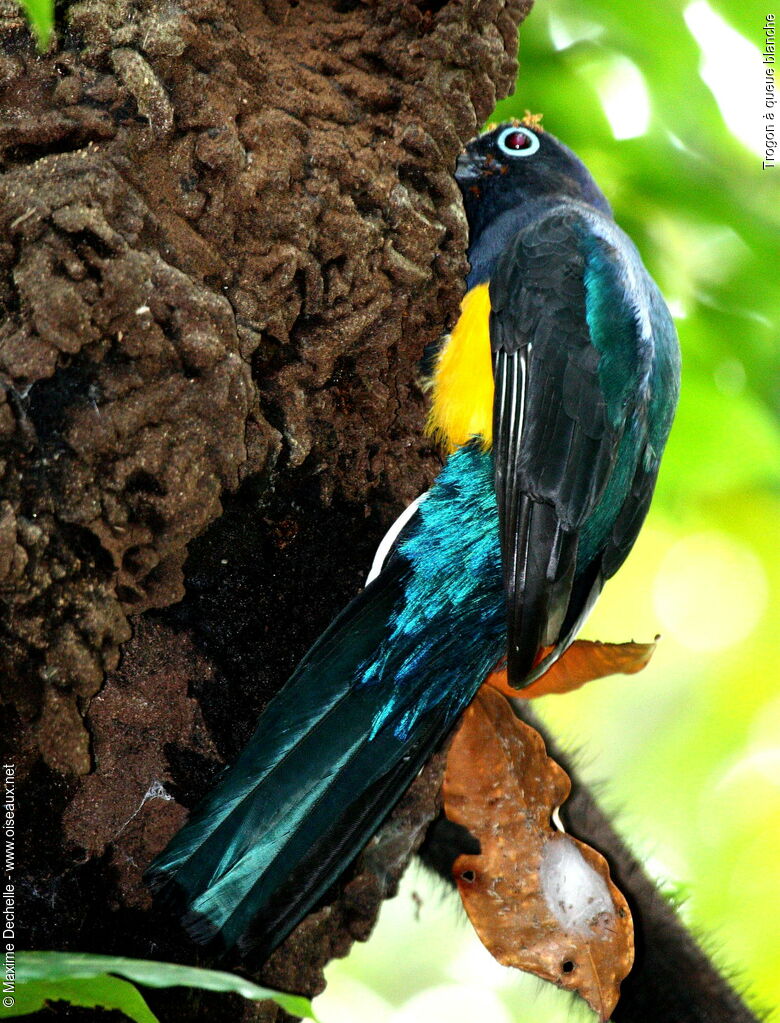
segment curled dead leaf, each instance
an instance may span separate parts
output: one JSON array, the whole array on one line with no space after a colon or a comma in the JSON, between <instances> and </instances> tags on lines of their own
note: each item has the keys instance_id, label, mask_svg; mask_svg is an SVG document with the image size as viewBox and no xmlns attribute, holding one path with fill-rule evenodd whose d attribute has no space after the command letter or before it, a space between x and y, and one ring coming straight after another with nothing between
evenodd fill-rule
<instances>
[{"instance_id":1,"label":"curled dead leaf","mask_svg":"<svg viewBox=\"0 0 780 1023\"><path fill-rule=\"evenodd\" d=\"M620 983L633 963L633 926L627 903L610 879L607 863L599 853L551 826L551 815L569 795L570 782L565 772L548 756L540 734L516 718L503 696L484 685L464 716L449 750L444 785L445 816L466 828L480 842L481 853L459 855L453 866L454 877L470 920L483 943L499 962L534 974L581 995L603 1020L607 1020L618 1000Z\"/></svg>"},{"instance_id":2,"label":"curled dead leaf","mask_svg":"<svg viewBox=\"0 0 780 1023\"><path fill-rule=\"evenodd\" d=\"M515 689L509 686L505 668L492 672L485 682L511 698L532 699L553 693L560 694L570 692L593 680L616 674L634 674L646 667L655 651L656 643L605 643L597 641L578 640L573 642L539 679L523 689ZM553 648L546 648L541 651L540 659L548 653Z\"/></svg>"}]
</instances>

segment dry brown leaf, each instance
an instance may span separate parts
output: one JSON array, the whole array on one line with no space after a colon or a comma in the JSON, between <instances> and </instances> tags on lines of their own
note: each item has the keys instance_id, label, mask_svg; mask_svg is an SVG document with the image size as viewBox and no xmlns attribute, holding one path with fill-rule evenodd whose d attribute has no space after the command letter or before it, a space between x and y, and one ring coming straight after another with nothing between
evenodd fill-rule
<instances>
[{"instance_id":1,"label":"dry brown leaf","mask_svg":"<svg viewBox=\"0 0 780 1023\"><path fill-rule=\"evenodd\" d=\"M598 641L576 640L539 679L523 689L515 689L509 686L505 668L492 672L485 682L511 698L532 699L553 693L560 694L570 692L593 680L616 674L633 674L642 670L649 662L656 648L656 643L603 643ZM544 648L541 655L545 656L553 648Z\"/></svg>"},{"instance_id":2,"label":"dry brown leaf","mask_svg":"<svg viewBox=\"0 0 780 1023\"><path fill-rule=\"evenodd\" d=\"M514 716L503 695L484 685L465 713L449 750L444 785L446 817L468 829L481 843L480 855L462 854L452 868L467 913L482 942L499 962L534 974L581 995L603 1020L608 1019L618 999L620 983L633 965L633 924L626 900L610 880L607 863L599 853L551 826L551 815L569 795L570 781L565 772L548 756L540 734Z\"/></svg>"}]
</instances>

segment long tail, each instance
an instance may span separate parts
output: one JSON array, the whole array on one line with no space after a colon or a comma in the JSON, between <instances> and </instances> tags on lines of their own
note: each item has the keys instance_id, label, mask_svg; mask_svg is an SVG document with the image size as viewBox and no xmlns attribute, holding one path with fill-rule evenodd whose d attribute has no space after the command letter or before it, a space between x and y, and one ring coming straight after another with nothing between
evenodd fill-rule
<instances>
[{"instance_id":1,"label":"long tail","mask_svg":"<svg viewBox=\"0 0 780 1023\"><path fill-rule=\"evenodd\" d=\"M150 886L184 907L183 924L196 941L219 940L226 948L243 941L269 954L300 921L366 843L451 726L463 703L443 700L420 715L410 733L379 717L387 703L392 679L356 684L361 666L377 653L403 593L403 560L391 566L345 609L305 657L283 690L265 709L254 735L239 758L146 873ZM423 664L409 691L406 708L438 680L427 677Z\"/></svg>"}]
</instances>

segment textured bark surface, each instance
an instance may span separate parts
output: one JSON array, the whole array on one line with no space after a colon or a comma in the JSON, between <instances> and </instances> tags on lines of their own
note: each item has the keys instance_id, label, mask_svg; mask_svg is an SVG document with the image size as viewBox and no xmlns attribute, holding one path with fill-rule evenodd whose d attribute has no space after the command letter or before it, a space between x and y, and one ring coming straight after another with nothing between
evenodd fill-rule
<instances>
[{"instance_id":1,"label":"textured bark surface","mask_svg":"<svg viewBox=\"0 0 780 1023\"><path fill-rule=\"evenodd\" d=\"M391 518L431 481L439 460L422 438L424 406L415 368L425 345L451 324L463 286L466 228L452 172L456 154L515 80L516 29L529 0L184 0L82 0L62 6L57 45L37 57L14 2L0 0L0 569L4 729L17 737L20 801L32 823L17 852L30 880L25 895L29 945L191 960L193 949L171 923L154 915L139 875L227 759L236 755L260 710L316 635L359 586L374 545ZM331 904L306 921L262 973L266 981L311 994L322 987L321 965L365 935L437 806L440 765L434 760ZM270 1010L178 992L153 998L164 1018L257 1018Z\"/></svg>"}]
</instances>

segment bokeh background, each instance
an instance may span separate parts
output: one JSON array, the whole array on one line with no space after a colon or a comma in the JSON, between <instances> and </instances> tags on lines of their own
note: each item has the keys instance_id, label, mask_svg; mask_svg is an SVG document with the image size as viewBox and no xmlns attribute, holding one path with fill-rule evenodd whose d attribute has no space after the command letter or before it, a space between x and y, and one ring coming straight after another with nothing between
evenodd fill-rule
<instances>
[{"instance_id":1,"label":"bokeh background","mask_svg":"<svg viewBox=\"0 0 780 1023\"><path fill-rule=\"evenodd\" d=\"M777 684L780 628L780 363L777 316L780 300L780 169L762 170L764 85L762 25L769 7L738 1L539 0L521 31L518 91L498 107L493 120L543 111L544 124L582 157L612 202L618 223L633 237L674 313L685 359L681 402L648 522L627 564L609 585L585 633L592 638L618 641L663 636L654 661L642 675L600 681L574 694L537 701L537 708L567 747L578 750L581 770L653 876L683 904L681 913L755 1008L768 1013L780 1004L780 688ZM387 904L372 940L329 968L329 989L315 1004L323 1023L468 1021L556 1023L595 1017L560 991L495 964L473 935L455 896L413 869L397 899Z\"/></svg>"}]
</instances>

